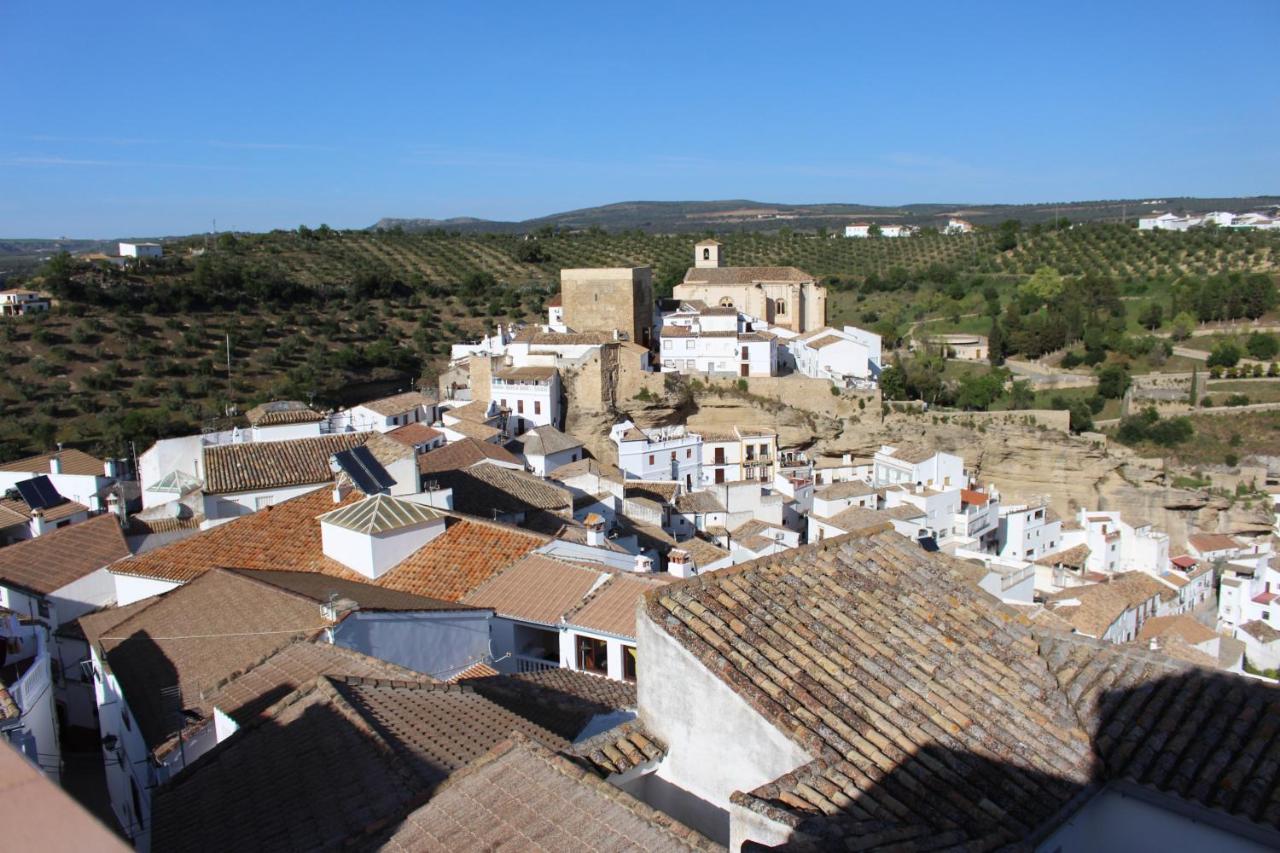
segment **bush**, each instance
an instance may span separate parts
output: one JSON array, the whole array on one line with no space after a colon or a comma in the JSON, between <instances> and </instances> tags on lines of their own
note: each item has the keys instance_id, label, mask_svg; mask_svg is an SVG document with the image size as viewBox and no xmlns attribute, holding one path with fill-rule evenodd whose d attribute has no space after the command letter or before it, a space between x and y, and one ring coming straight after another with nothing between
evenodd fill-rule
<instances>
[{"instance_id":1,"label":"bush","mask_svg":"<svg viewBox=\"0 0 1280 853\"><path fill-rule=\"evenodd\" d=\"M1171 447L1188 441L1194 434L1194 427L1188 417L1176 417L1162 420L1154 407L1149 407L1138 414L1129 416L1122 420L1116 435L1121 442L1128 444L1135 444L1147 441L1166 447Z\"/></svg>"},{"instance_id":2,"label":"bush","mask_svg":"<svg viewBox=\"0 0 1280 853\"><path fill-rule=\"evenodd\" d=\"M1233 452L1229 452L1224 455L1224 461L1227 466L1234 467L1238 464L1239 458L1237 454Z\"/></svg>"},{"instance_id":3,"label":"bush","mask_svg":"<svg viewBox=\"0 0 1280 853\"><path fill-rule=\"evenodd\" d=\"M1212 407L1214 404L1212 397L1206 395L1201 401L1200 405L1205 408Z\"/></svg>"},{"instance_id":4,"label":"bush","mask_svg":"<svg viewBox=\"0 0 1280 853\"><path fill-rule=\"evenodd\" d=\"M1227 397L1224 404L1230 407L1249 405L1250 401L1249 397L1247 395L1236 393L1238 394L1232 394Z\"/></svg>"},{"instance_id":5,"label":"bush","mask_svg":"<svg viewBox=\"0 0 1280 853\"><path fill-rule=\"evenodd\" d=\"M1217 366L1229 368L1234 366L1239 362L1241 355L1239 348L1229 341L1223 341L1216 345L1208 357L1206 363L1211 368Z\"/></svg>"},{"instance_id":6,"label":"bush","mask_svg":"<svg viewBox=\"0 0 1280 853\"><path fill-rule=\"evenodd\" d=\"M1247 338L1246 349L1251 357L1258 360L1268 360L1280 353L1280 344L1275 335L1262 332L1254 332Z\"/></svg>"},{"instance_id":7,"label":"bush","mask_svg":"<svg viewBox=\"0 0 1280 853\"><path fill-rule=\"evenodd\" d=\"M1083 363L1083 359L1073 351L1068 351L1062 358L1060 365L1063 369L1071 369L1078 366Z\"/></svg>"},{"instance_id":8,"label":"bush","mask_svg":"<svg viewBox=\"0 0 1280 853\"><path fill-rule=\"evenodd\" d=\"M1131 380L1129 373L1125 368L1119 365L1110 365L1101 369L1098 375L1098 394L1105 398L1117 399L1122 398L1129 387Z\"/></svg>"}]
</instances>

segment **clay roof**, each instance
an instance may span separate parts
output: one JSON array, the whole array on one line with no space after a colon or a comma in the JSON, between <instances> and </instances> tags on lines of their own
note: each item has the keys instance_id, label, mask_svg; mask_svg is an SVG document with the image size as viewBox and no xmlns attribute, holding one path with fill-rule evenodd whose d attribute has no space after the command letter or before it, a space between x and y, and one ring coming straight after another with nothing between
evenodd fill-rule
<instances>
[{"instance_id":1,"label":"clay roof","mask_svg":"<svg viewBox=\"0 0 1280 853\"><path fill-rule=\"evenodd\" d=\"M1240 542L1227 534L1215 533L1201 533L1188 536L1188 543L1198 551L1202 553L1226 550L1233 550L1242 547Z\"/></svg>"},{"instance_id":2,"label":"clay roof","mask_svg":"<svg viewBox=\"0 0 1280 853\"><path fill-rule=\"evenodd\" d=\"M0 497L0 527L16 523L26 523L30 521L32 516L32 511L28 503L20 498L13 499ZM42 508L41 513L46 522L55 522L77 514L89 512L89 508L82 504L64 498L60 503Z\"/></svg>"},{"instance_id":3,"label":"clay roof","mask_svg":"<svg viewBox=\"0 0 1280 853\"><path fill-rule=\"evenodd\" d=\"M603 345L613 343L618 340L613 333L601 331L593 332L564 332L544 331L536 327L527 327L517 332L513 337L513 341L535 345Z\"/></svg>"},{"instance_id":4,"label":"clay roof","mask_svg":"<svg viewBox=\"0 0 1280 853\"><path fill-rule=\"evenodd\" d=\"M115 515L105 514L0 549L0 583L14 585L43 595L51 593L97 570L131 555Z\"/></svg>"},{"instance_id":5,"label":"clay roof","mask_svg":"<svg viewBox=\"0 0 1280 853\"><path fill-rule=\"evenodd\" d=\"M629 499L634 498L645 498L661 504L670 504L674 502L681 489L680 483L672 481L627 481L624 485L624 497Z\"/></svg>"},{"instance_id":6,"label":"clay roof","mask_svg":"<svg viewBox=\"0 0 1280 853\"><path fill-rule=\"evenodd\" d=\"M370 582L349 580L315 572L239 569L227 569L232 572L307 599L318 605L325 605L335 598L345 599L356 604L360 611L407 612L450 611L462 611L473 609L454 601L432 598L407 592L380 587Z\"/></svg>"},{"instance_id":7,"label":"clay roof","mask_svg":"<svg viewBox=\"0 0 1280 853\"><path fill-rule=\"evenodd\" d=\"M327 624L315 603L227 571L213 571L172 593L155 599L97 638L128 702L131 711L147 745L154 749L184 726L180 710L200 706L206 693L294 641L314 635ZM167 710L162 690L178 686L181 704Z\"/></svg>"},{"instance_id":8,"label":"clay roof","mask_svg":"<svg viewBox=\"0 0 1280 853\"><path fill-rule=\"evenodd\" d=\"M365 402L359 405L380 415L389 417L425 407L431 407L435 402L419 391L410 391L387 397Z\"/></svg>"},{"instance_id":9,"label":"clay roof","mask_svg":"<svg viewBox=\"0 0 1280 853\"><path fill-rule=\"evenodd\" d=\"M376 461L385 466L389 466L398 461L404 459L416 458L414 448L410 445L394 439L383 433L373 432L368 437L364 444ZM341 482L351 484L350 477L343 471L339 478Z\"/></svg>"},{"instance_id":10,"label":"clay roof","mask_svg":"<svg viewBox=\"0 0 1280 853\"><path fill-rule=\"evenodd\" d=\"M987 504L989 500L989 494L982 492L961 488L961 497L962 503L977 506L982 506Z\"/></svg>"},{"instance_id":11,"label":"clay roof","mask_svg":"<svg viewBox=\"0 0 1280 853\"><path fill-rule=\"evenodd\" d=\"M42 851L47 852L90 850L106 853L123 853L132 849L41 772L14 748L6 743L0 745L0 818L5 828L5 844L13 850Z\"/></svg>"},{"instance_id":12,"label":"clay roof","mask_svg":"<svg viewBox=\"0 0 1280 853\"><path fill-rule=\"evenodd\" d=\"M1220 635L1189 615L1177 615L1150 617L1146 620L1138 634L1138 640L1145 640L1155 637L1178 637L1191 645L1195 645L1217 639Z\"/></svg>"},{"instance_id":13,"label":"clay roof","mask_svg":"<svg viewBox=\"0 0 1280 853\"><path fill-rule=\"evenodd\" d=\"M252 442L204 447L205 490L209 495L317 484L329 482L335 477L328 460L335 454L363 444L369 437L369 433L339 433L291 440Z\"/></svg>"},{"instance_id":14,"label":"clay roof","mask_svg":"<svg viewBox=\"0 0 1280 853\"><path fill-rule=\"evenodd\" d=\"M446 415L463 420L478 423L486 423L492 417L488 413L490 404L488 400L476 399L458 406L442 410L442 416Z\"/></svg>"},{"instance_id":15,"label":"clay roof","mask_svg":"<svg viewBox=\"0 0 1280 853\"><path fill-rule=\"evenodd\" d=\"M105 476L105 465L104 461L76 449L63 449L7 462L0 465L0 471L21 472L29 472L35 474L50 474L50 458L59 457L61 464L61 473L74 475Z\"/></svg>"},{"instance_id":16,"label":"clay roof","mask_svg":"<svg viewBox=\"0 0 1280 853\"><path fill-rule=\"evenodd\" d=\"M511 453L501 446L472 438L463 439L434 449L418 457L418 469L421 474L430 474L463 469L488 460L494 460L521 467L519 460Z\"/></svg>"},{"instance_id":17,"label":"clay roof","mask_svg":"<svg viewBox=\"0 0 1280 853\"><path fill-rule=\"evenodd\" d=\"M457 433L467 439L488 443L492 443L491 439L501 436L502 430L487 424L463 420L455 423L446 425L444 429Z\"/></svg>"},{"instance_id":18,"label":"clay roof","mask_svg":"<svg viewBox=\"0 0 1280 853\"><path fill-rule=\"evenodd\" d=\"M695 536L679 543L678 547L687 552L694 562L695 566L701 569L730 556L730 552L710 542Z\"/></svg>"},{"instance_id":19,"label":"clay roof","mask_svg":"<svg viewBox=\"0 0 1280 853\"><path fill-rule=\"evenodd\" d=\"M706 238L696 243L695 246L701 247L702 246L718 246L722 244L714 239L710 238Z\"/></svg>"},{"instance_id":20,"label":"clay roof","mask_svg":"<svg viewBox=\"0 0 1280 853\"><path fill-rule=\"evenodd\" d=\"M679 512L708 513L725 512L725 508L712 491L708 490L700 490L678 495L675 499L675 507Z\"/></svg>"},{"instance_id":21,"label":"clay roof","mask_svg":"<svg viewBox=\"0 0 1280 853\"><path fill-rule=\"evenodd\" d=\"M856 497L874 494L876 490L869 484L858 480L842 481L817 488L814 493L815 497L827 500L837 500L852 497Z\"/></svg>"},{"instance_id":22,"label":"clay roof","mask_svg":"<svg viewBox=\"0 0 1280 853\"><path fill-rule=\"evenodd\" d=\"M1092 637L1101 637L1112 624L1126 611L1164 593L1168 589L1153 577L1141 572L1132 571L1113 575L1109 581L1073 587L1047 595L1046 599L1050 607L1082 633ZM1073 599L1079 604L1067 604Z\"/></svg>"},{"instance_id":23,"label":"clay roof","mask_svg":"<svg viewBox=\"0 0 1280 853\"><path fill-rule=\"evenodd\" d=\"M377 494L322 514L318 517L321 522L352 531L368 534L379 534L408 528L443 519L445 514L432 507L384 494Z\"/></svg>"},{"instance_id":24,"label":"clay roof","mask_svg":"<svg viewBox=\"0 0 1280 853\"><path fill-rule=\"evenodd\" d=\"M410 813L390 834L376 842L386 851L459 850L493 850L520 838L519 849L530 851L614 851L622 847L640 850L704 850L719 849L705 838L525 736L513 735L449 779L427 804ZM531 792L536 792L537 807L531 803Z\"/></svg>"},{"instance_id":25,"label":"clay roof","mask_svg":"<svg viewBox=\"0 0 1280 853\"><path fill-rule=\"evenodd\" d=\"M438 430L421 423L413 423L388 431L384 436L409 446L415 446L437 440L443 437L443 433Z\"/></svg>"},{"instance_id":26,"label":"clay roof","mask_svg":"<svg viewBox=\"0 0 1280 853\"><path fill-rule=\"evenodd\" d=\"M813 276L795 267L713 267L701 268L693 267L688 269L683 280L686 284L736 285L747 285L759 282L811 282L815 280Z\"/></svg>"},{"instance_id":27,"label":"clay roof","mask_svg":"<svg viewBox=\"0 0 1280 853\"><path fill-rule=\"evenodd\" d=\"M580 476L588 475L597 477L617 483L622 483L625 479L623 472L615 466L607 463L601 464L597 460L584 458L558 467L550 474L550 478L561 481L568 480Z\"/></svg>"},{"instance_id":28,"label":"clay roof","mask_svg":"<svg viewBox=\"0 0 1280 853\"><path fill-rule=\"evenodd\" d=\"M268 570L310 571L355 581L369 580L323 554L320 524L315 517L335 506L329 489L320 489L212 528L194 536L122 562L112 567L114 573L181 582L189 581L218 566ZM454 601L521 556L547 542L545 536L477 519L449 518L446 530L374 582L380 587ZM354 503L354 496L348 496L343 503Z\"/></svg>"},{"instance_id":29,"label":"clay roof","mask_svg":"<svg viewBox=\"0 0 1280 853\"><path fill-rule=\"evenodd\" d=\"M553 426L545 425L534 428L516 439L523 447L523 451L526 456L543 456L579 448L583 446L583 442L565 433Z\"/></svg>"},{"instance_id":30,"label":"clay roof","mask_svg":"<svg viewBox=\"0 0 1280 853\"><path fill-rule=\"evenodd\" d=\"M1262 643L1270 643L1280 638L1280 632L1268 623L1260 620L1253 620L1239 625L1239 629Z\"/></svg>"},{"instance_id":31,"label":"clay roof","mask_svg":"<svg viewBox=\"0 0 1280 853\"><path fill-rule=\"evenodd\" d=\"M606 775L624 773L635 767L661 759L666 753L665 747L646 732L638 720L633 720L614 728L575 743L570 752L581 759L590 762L598 772Z\"/></svg>"},{"instance_id":32,"label":"clay roof","mask_svg":"<svg viewBox=\"0 0 1280 853\"><path fill-rule=\"evenodd\" d=\"M820 349L835 344L840 343L845 340L838 336L832 335L828 335L815 339L805 341L805 344L812 349Z\"/></svg>"},{"instance_id":33,"label":"clay roof","mask_svg":"<svg viewBox=\"0 0 1280 853\"><path fill-rule=\"evenodd\" d=\"M1197 564L1197 559L1189 555L1184 554L1171 557L1170 562L1174 565L1183 570L1189 569Z\"/></svg>"},{"instance_id":34,"label":"clay roof","mask_svg":"<svg viewBox=\"0 0 1280 853\"><path fill-rule=\"evenodd\" d=\"M1052 566L1061 565L1078 570L1083 568L1091 552L1086 544L1081 544L1063 550L1045 555L1035 561L1037 565Z\"/></svg>"},{"instance_id":35,"label":"clay roof","mask_svg":"<svg viewBox=\"0 0 1280 853\"><path fill-rule=\"evenodd\" d=\"M562 294L558 292L553 295L550 298L546 303L546 307L562 307Z\"/></svg>"},{"instance_id":36,"label":"clay roof","mask_svg":"<svg viewBox=\"0 0 1280 853\"><path fill-rule=\"evenodd\" d=\"M865 537L843 537L672 584L645 597L647 616L780 732L817 759L749 793L734 793L732 802L795 826L812 822L831 831L824 838L866 835L853 828L859 816L880 822L906 850L907 841L928 838L955 846L992 847L1053 814L1090 775L1092 749L1066 700L1036 653L1028 622L976 588L971 568L941 554L926 552L899 535L884 530ZM980 772L953 772L948 754L989 756ZM902 786L893 787L892 769L909 766ZM995 797L1000 807L985 807Z\"/></svg>"},{"instance_id":37,"label":"clay roof","mask_svg":"<svg viewBox=\"0 0 1280 853\"><path fill-rule=\"evenodd\" d=\"M500 616L547 625L558 625L562 616L577 607L605 574L599 571L559 561L533 552L520 559L473 590L461 599L467 604L492 608Z\"/></svg>"},{"instance_id":38,"label":"clay roof","mask_svg":"<svg viewBox=\"0 0 1280 853\"><path fill-rule=\"evenodd\" d=\"M325 419L324 415L314 410L306 404L299 401L272 401L255 406L246 412L246 417L252 426L259 427L321 421Z\"/></svg>"},{"instance_id":39,"label":"clay roof","mask_svg":"<svg viewBox=\"0 0 1280 853\"><path fill-rule=\"evenodd\" d=\"M932 458L942 451L933 448L911 445L903 445L886 454L890 458L913 464L920 464Z\"/></svg>"},{"instance_id":40,"label":"clay roof","mask_svg":"<svg viewBox=\"0 0 1280 853\"><path fill-rule=\"evenodd\" d=\"M646 593L671 581L670 576L631 574L613 574L591 593L576 610L565 615L565 622L569 625L631 639L636 638L636 616L637 606Z\"/></svg>"},{"instance_id":41,"label":"clay roof","mask_svg":"<svg viewBox=\"0 0 1280 853\"><path fill-rule=\"evenodd\" d=\"M494 372L494 377L509 382L543 382L548 381L558 373L557 369L553 367L527 366L525 367L516 367L504 368Z\"/></svg>"},{"instance_id":42,"label":"clay roof","mask_svg":"<svg viewBox=\"0 0 1280 853\"><path fill-rule=\"evenodd\" d=\"M524 513L541 510L571 514L572 496L567 489L521 470L511 469L487 461L461 470L442 472L434 476L442 487L453 488L453 506L457 511L490 518L494 511L501 513Z\"/></svg>"}]
</instances>

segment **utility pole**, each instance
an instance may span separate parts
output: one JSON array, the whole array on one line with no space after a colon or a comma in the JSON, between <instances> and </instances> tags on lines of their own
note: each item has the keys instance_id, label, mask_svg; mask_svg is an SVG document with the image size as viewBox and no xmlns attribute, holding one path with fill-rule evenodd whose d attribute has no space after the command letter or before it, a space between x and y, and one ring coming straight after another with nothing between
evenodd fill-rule
<instances>
[{"instance_id":1,"label":"utility pole","mask_svg":"<svg viewBox=\"0 0 1280 853\"><path fill-rule=\"evenodd\" d=\"M228 379L231 375L231 349L229 331L226 334L226 362Z\"/></svg>"}]
</instances>

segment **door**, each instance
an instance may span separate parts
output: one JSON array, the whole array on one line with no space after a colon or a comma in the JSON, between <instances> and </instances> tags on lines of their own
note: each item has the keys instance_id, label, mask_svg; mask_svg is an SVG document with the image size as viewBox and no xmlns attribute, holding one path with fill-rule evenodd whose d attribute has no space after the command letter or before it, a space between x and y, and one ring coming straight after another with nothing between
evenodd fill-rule
<instances>
[{"instance_id":1,"label":"door","mask_svg":"<svg viewBox=\"0 0 1280 853\"><path fill-rule=\"evenodd\" d=\"M749 377L749 364L744 362L740 366L740 377Z\"/></svg>"},{"instance_id":2,"label":"door","mask_svg":"<svg viewBox=\"0 0 1280 853\"><path fill-rule=\"evenodd\" d=\"M725 470L722 468L718 468L715 471L714 482L718 484L725 482Z\"/></svg>"},{"instance_id":3,"label":"door","mask_svg":"<svg viewBox=\"0 0 1280 853\"><path fill-rule=\"evenodd\" d=\"M725 452L723 447L716 447L714 450L714 464L721 465L725 464Z\"/></svg>"}]
</instances>

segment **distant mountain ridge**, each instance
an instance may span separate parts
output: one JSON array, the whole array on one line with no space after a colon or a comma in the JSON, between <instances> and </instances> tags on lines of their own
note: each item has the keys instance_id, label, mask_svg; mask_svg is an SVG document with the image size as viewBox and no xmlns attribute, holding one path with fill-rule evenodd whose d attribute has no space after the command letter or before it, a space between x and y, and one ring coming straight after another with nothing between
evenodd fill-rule
<instances>
[{"instance_id":1,"label":"distant mountain ridge","mask_svg":"<svg viewBox=\"0 0 1280 853\"><path fill-rule=\"evenodd\" d=\"M629 201L557 213L521 221L505 221L466 217L443 219L409 218L383 218L372 226L372 230L402 229L410 233L440 229L470 233L526 233L549 227L577 230L595 227L610 231L640 230L652 233L673 233L723 230L772 231L785 227L800 229L840 229L854 217L883 222L898 222L916 225L936 224L944 216L958 216L979 224L991 225L1010 218L1032 223L1062 217L1075 221L1121 221L1153 210L1198 213L1221 209L1241 211L1280 205L1280 196L1212 198L1174 197L1066 202L1013 205L1005 204L983 205L932 203L886 206L854 204L779 204L747 200L691 201Z\"/></svg>"}]
</instances>

